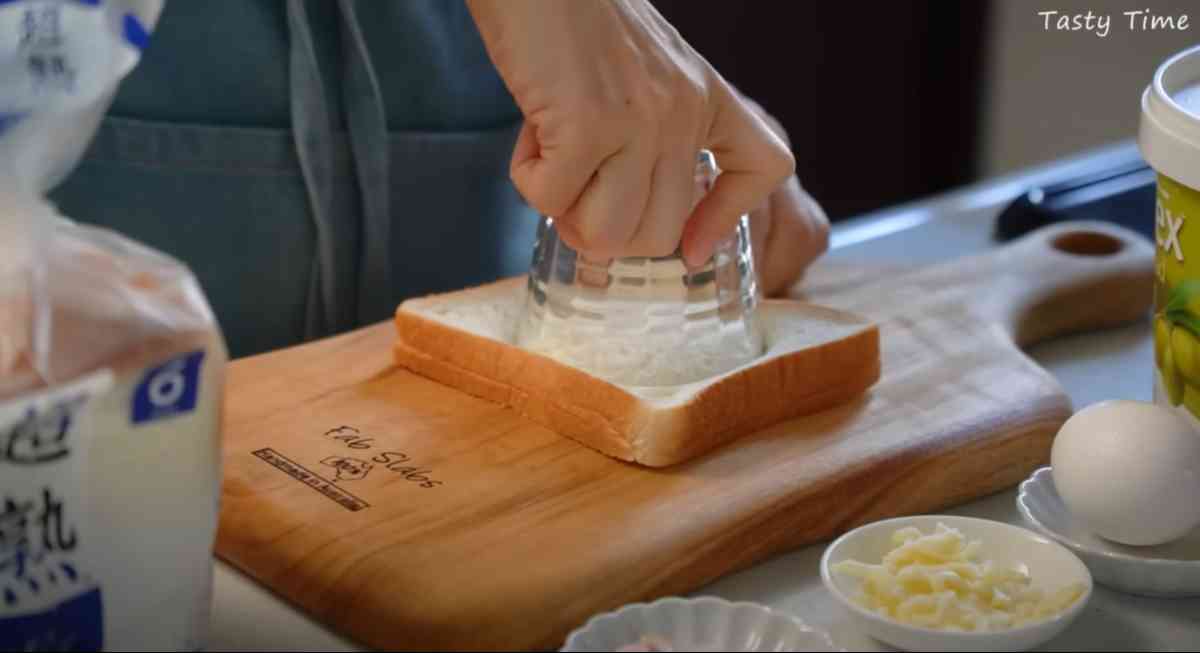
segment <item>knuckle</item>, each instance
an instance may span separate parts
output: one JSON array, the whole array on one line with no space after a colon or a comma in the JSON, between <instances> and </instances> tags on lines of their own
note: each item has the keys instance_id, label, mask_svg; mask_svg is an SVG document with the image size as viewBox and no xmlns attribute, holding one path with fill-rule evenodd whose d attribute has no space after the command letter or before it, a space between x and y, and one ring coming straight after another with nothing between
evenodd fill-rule
<instances>
[{"instance_id":1,"label":"knuckle","mask_svg":"<svg viewBox=\"0 0 1200 653\"><path fill-rule=\"evenodd\" d=\"M831 229L829 222L822 215L822 219L814 220L812 225L811 240L813 247L818 254L827 251L830 245Z\"/></svg>"},{"instance_id":2,"label":"knuckle","mask_svg":"<svg viewBox=\"0 0 1200 653\"><path fill-rule=\"evenodd\" d=\"M827 251L830 245L831 233L831 226L829 221L822 209L815 202L812 202L813 211L810 211L811 221L810 219L811 235L812 241L818 253Z\"/></svg>"},{"instance_id":3,"label":"knuckle","mask_svg":"<svg viewBox=\"0 0 1200 653\"><path fill-rule=\"evenodd\" d=\"M791 207L779 217L784 218L779 225L786 240L795 243L806 262L815 259L828 249L831 233L830 223L817 203L805 193L800 198L799 203Z\"/></svg>"},{"instance_id":4,"label":"knuckle","mask_svg":"<svg viewBox=\"0 0 1200 653\"><path fill-rule=\"evenodd\" d=\"M828 217L820 203L807 191L803 188L798 180L794 182L799 191L801 210L809 218L808 223L816 230L827 233L832 229Z\"/></svg>"},{"instance_id":5,"label":"knuckle","mask_svg":"<svg viewBox=\"0 0 1200 653\"><path fill-rule=\"evenodd\" d=\"M794 156L786 147L779 146L773 148L773 155L771 163L772 168L781 180L787 179L795 173L795 168L796 164Z\"/></svg>"},{"instance_id":6,"label":"knuckle","mask_svg":"<svg viewBox=\"0 0 1200 653\"><path fill-rule=\"evenodd\" d=\"M791 152L777 143L772 142L770 147L762 154L763 171L770 179L774 188L795 174L795 159Z\"/></svg>"},{"instance_id":7,"label":"knuckle","mask_svg":"<svg viewBox=\"0 0 1200 653\"><path fill-rule=\"evenodd\" d=\"M831 232L831 226L828 220L824 215L822 211L813 217L812 223L814 234L823 239L827 240Z\"/></svg>"}]
</instances>

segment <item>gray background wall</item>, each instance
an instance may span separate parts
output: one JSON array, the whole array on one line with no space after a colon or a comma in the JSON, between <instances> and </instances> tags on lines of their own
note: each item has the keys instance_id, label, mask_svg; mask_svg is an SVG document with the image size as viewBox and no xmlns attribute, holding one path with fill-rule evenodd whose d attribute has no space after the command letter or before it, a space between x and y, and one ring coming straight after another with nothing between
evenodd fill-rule
<instances>
[{"instance_id":1,"label":"gray background wall","mask_svg":"<svg viewBox=\"0 0 1200 653\"><path fill-rule=\"evenodd\" d=\"M1140 107L1140 95L1161 60L1190 45L1200 44L1200 1L1146 0L1120 2L1112 0L993 0L986 45L986 79L983 97L979 173L983 178L1135 135ZM1089 9L1096 14L1111 14L1112 22L1108 37L1100 38L1093 33L1044 31L1038 11L1057 10L1067 13L1086 13ZM1189 14L1189 28L1185 31L1132 32L1122 12L1148 8L1157 14Z\"/></svg>"}]
</instances>

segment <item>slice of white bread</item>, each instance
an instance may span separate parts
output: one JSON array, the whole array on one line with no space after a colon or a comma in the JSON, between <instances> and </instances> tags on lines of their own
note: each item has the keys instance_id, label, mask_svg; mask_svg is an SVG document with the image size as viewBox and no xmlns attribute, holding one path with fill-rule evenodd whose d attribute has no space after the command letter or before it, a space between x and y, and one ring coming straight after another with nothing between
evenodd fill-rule
<instances>
[{"instance_id":1,"label":"slice of white bread","mask_svg":"<svg viewBox=\"0 0 1200 653\"><path fill-rule=\"evenodd\" d=\"M520 277L450 293L407 300L398 307L395 318L399 336L393 350L398 365L473 395L512 407L531 420L611 456L649 466L665 466L682 462L738 437L787 419L816 412L853 399L875 383L881 374L878 328L866 319L845 312L789 300L765 300L758 306L768 351L753 362L718 376L685 385L649 388L620 387L551 358L512 345L525 296L525 278Z\"/></svg>"}]
</instances>

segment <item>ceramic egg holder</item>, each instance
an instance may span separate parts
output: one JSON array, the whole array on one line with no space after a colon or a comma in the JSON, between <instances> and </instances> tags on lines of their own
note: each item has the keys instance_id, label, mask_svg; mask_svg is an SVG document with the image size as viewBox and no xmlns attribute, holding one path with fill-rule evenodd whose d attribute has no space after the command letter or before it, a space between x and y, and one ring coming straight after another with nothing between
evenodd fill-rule
<instances>
[{"instance_id":1,"label":"ceramic egg holder","mask_svg":"<svg viewBox=\"0 0 1200 653\"><path fill-rule=\"evenodd\" d=\"M1017 499L1018 509L1032 526L1075 552L1089 568L1098 583L1126 593L1163 598L1200 596L1200 491L1191 486L1200 484L1200 436L1182 416L1167 408L1141 401L1103 402L1083 409L1063 425L1055 441L1051 467L1041 468L1020 486Z\"/></svg>"}]
</instances>

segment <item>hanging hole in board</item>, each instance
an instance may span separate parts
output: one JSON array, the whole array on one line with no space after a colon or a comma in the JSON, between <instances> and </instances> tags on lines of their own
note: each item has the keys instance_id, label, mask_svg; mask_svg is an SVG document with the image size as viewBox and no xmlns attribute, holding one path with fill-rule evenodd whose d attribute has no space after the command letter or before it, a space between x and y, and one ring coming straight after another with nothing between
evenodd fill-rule
<instances>
[{"instance_id":1,"label":"hanging hole in board","mask_svg":"<svg viewBox=\"0 0 1200 653\"><path fill-rule=\"evenodd\" d=\"M1123 241L1107 234L1097 232L1078 231L1062 234L1055 238L1051 243L1054 249L1071 255L1100 257L1113 255L1121 251L1124 247Z\"/></svg>"}]
</instances>

